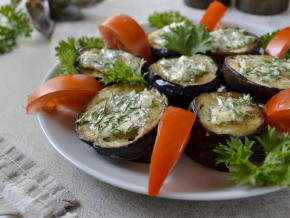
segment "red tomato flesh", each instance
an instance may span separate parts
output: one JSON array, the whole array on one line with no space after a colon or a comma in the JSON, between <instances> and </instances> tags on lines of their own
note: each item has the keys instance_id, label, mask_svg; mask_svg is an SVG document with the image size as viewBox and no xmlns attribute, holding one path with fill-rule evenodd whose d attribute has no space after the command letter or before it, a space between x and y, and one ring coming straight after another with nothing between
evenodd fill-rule
<instances>
[{"instance_id":1,"label":"red tomato flesh","mask_svg":"<svg viewBox=\"0 0 290 218\"><path fill-rule=\"evenodd\" d=\"M159 191L167 176L172 169L180 158L190 138L191 134L191 129L194 123L196 116L195 114L184 109L170 106L163 112L158 125L158 131L152 155L151 159L149 179L148 195L159 195Z\"/></svg>"},{"instance_id":2,"label":"red tomato flesh","mask_svg":"<svg viewBox=\"0 0 290 218\"><path fill-rule=\"evenodd\" d=\"M290 135L290 89L286 89L277 94L270 99L266 104L263 110L264 116L266 120L266 123L272 127L275 127L278 132L282 132L289 133Z\"/></svg>"},{"instance_id":3,"label":"red tomato flesh","mask_svg":"<svg viewBox=\"0 0 290 218\"><path fill-rule=\"evenodd\" d=\"M207 9L205 13L200 22L201 23L208 27L208 28L205 29L208 31L212 31L216 29L214 28L218 25L225 14L228 8L221 3L217 1L213 1Z\"/></svg>"},{"instance_id":4,"label":"red tomato flesh","mask_svg":"<svg viewBox=\"0 0 290 218\"><path fill-rule=\"evenodd\" d=\"M117 49L121 49L136 55L146 60L146 66L149 67L153 62L152 56L151 56L149 40L148 41L147 35L143 29L134 19L127 15L123 14L119 14L111 17L106 20L101 24L99 26L99 30L103 39L106 41L109 47Z\"/></svg>"},{"instance_id":5,"label":"red tomato flesh","mask_svg":"<svg viewBox=\"0 0 290 218\"><path fill-rule=\"evenodd\" d=\"M265 54L268 55L278 57L282 59L283 59L290 48L290 27L288 27L278 32L271 40L267 46L265 50Z\"/></svg>"},{"instance_id":6,"label":"red tomato flesh","mask_svg":"<svg viewBox=\"0 0 290 218\"><path fill-rule=\"evenodd\" d=\"M69 75L65 75L56 77L49 80L43 84L35 91L30 96L27 103L26 112L27 114L32 115L36 114L37 109L43 106L43 109L47 112L52 112L60 105L68 107L73 107L77 105L83 106L88 99L95 94L102 88L102 84L100 83L92 77L86 75L78 74L73 74Z\"/></svg>"}]
</instances>

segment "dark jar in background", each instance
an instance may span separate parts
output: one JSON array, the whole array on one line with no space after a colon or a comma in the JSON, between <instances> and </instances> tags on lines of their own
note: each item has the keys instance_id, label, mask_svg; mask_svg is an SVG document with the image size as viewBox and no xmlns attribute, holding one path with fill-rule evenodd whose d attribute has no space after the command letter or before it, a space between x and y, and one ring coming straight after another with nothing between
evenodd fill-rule
<instances>
[{"instance_id":1,"label":"dark jar in background","mask_svg":"<svg viewBox=\"0 0 290 218\"><path fill-rule=\"evenodd\" d=\"M289 0L236 0L236 7L240 10L247 13L261 15L272 15L280 13L288 9Z\"/></svg>"},{"instance_id":2,"label":"dark jar in background","mask_svg":"<svg viewBox=\"0 0 290 218\"><path fill-rule=\"evenodd\" d=\"M215 0L184 0L184 3L189 6L192 7L199 9L205 9ZM216 0L227 6L228 5L230 4L231 0ZM256 0L251 0L254 1Z\"/></svg>"}]
</instances>

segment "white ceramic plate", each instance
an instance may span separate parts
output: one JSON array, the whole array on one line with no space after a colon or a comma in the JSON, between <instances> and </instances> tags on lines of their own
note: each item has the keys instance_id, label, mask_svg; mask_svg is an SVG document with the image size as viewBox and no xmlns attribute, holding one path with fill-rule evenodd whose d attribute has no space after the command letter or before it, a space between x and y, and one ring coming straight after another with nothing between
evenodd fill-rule
<instances>
[{"instance_id":1,"label":"white ceramic plate","mask_svg":"<svg viewBox=\"0 0 290 218\"><path fill-rule=\"evenodd\" d=\"M92 176L100 180L115 186L131 191L147 195L149 168L149 164L143 164L114 159L98 155L94 149L79 140L74 129L74 118L69 115L49 118L41 109L37 113L40 126L48 140L59 153L77 167ZM227 178L230 174L225 172L219 172L203 166L191 160L188 156L184 154L175 167L170 173L163 185L160 193L160 197L175 199L192 200L219 200L243 198L272 192L281 189L279 186L262 187L253 187L249 185L236 186L234 181L228 181ZM258 36L274 30L268 27L252 23L227 21L225 20L222 24L226 26L235 26L247 29ZM60 63L56 63L51 69L46 76L43 81L44 82L53 77L59 71ZM148 24L142 26L148 33L149 29ZM196 24L200 19L194 19Z\"/></svg>"}]
</instances>

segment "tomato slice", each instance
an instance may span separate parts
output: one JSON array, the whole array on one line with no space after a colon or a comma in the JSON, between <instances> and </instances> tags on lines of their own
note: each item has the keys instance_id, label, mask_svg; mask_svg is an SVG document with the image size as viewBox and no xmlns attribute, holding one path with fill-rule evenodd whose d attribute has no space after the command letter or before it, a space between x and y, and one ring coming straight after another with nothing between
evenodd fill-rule
<instances>
[{"instance_id":1,"label":"tomato slice","mask_svg":"<svg viewBox=\"0 0 290 218\"><path fill-rule=\"evenodd\" d=\"M283 132L290 133L290 89L286 89L277 94L270 99L266 104L263 110L264 116L266 120L266 123L272 127L275 127L278 132Z\"/></svg>"},{"instance_id":2,"label":"tomato slice","mask_svg":"<svg viewBox=\"0 0 290 218\"><path fill-rule=\"evenodd\" d=\"M103 39L107 42L108 46L112 48L121 49L126 51L137 55L146 60L146 66L149 67L153 62L152 56L151 56L149 40L148 41L147 35L143 29L134 19L127 15L123 14L119 14L111 17L104 21L103 23L99 25L99 30Z\"/></svg>"},{"instance_id":3,"label":"tomato slice","mask_svg":"<svg viewBox=\"0 0 290 218\"><path fill-rule=\"evenodd\" d=\"M210 4L200 22L201 23L208 27L208 28L205 29L208 31L213 31L225 14L228 8L221 3L217 1L215 1Z\"/></svg>"},{"instance_id":4,"label":"tomato slice","mask_svg":"<svg viewBox=\"0 0 290 218\"><path fill-rule=\"evenodd\" d=\"M158 132L155 143L151 159L149 179L149 183L148 192L149 195L158 195L159 191L167 176L171 170L175 165L180 158L184 150L191 135L191 130L195 120L196 116L195 114L184 109L170 106L163 112L158 125Z\"/></svg>"},{"instance_id":5,"label":"tomato slice","mask_svg":"<svg viewBox=\"0 0 290 218\"><path fill-rule=\"evenodd\" d=\"M73 107L79 108L84 105L87 100L92 96L98 92L102 88L102 84L92 77L86 75L80 74L72 74L70 75L65 75L56 77L49 80L43 84L35 91L30 96L27 103L26 112L27 114L32 115L36 114L37 109L43 106L43 110L50 113L56 110L58 106Z\"/></svg>"},{"instance_id":6,"label":"tomato slice","mask_svg":"<svg viewBox=\"0 0 290 218\"><path fill-rule=\"evenodd\" d=\"M267 46L265 50L265 54L268 55L278 57L282 59L283 59L285 55L290 48L290 27L288 27L278 32L271 40Z\"/></svg>"}]
</instances>

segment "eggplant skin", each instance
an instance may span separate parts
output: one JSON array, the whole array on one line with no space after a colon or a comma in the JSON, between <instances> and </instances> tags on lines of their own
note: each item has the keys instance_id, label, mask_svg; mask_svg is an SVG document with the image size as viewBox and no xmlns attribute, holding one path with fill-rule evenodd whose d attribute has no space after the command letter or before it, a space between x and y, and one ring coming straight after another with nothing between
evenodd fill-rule
<instances>
[{"instance_id":1,"label":"eggplant skin","mask_svg":"<svg viewBox=\"0 0 290 218\"><path fill-rule=\"evenodd\" d=\"M228 169L224 163L219 163L221 164L216 165L216 159L219 155L213 151L216 147L218 145L214 143L207 140L203 138L201 131L197 128L201 125L200 124L199 122L195 121L194 127L192 128L192 132L191 137L189 141L185 150L186 154L192 159L197 162L203 165L219 171L228 171Z\"/></svg>"},{"instance_id":2,"label":"eggplant skin","mask_svg":"<svg viewBox=\"0 0 290 218\"><path fill-rule=\"evenodd\" d=\"M250 94L254 101L258 102L256 103L266 104L272 97L284 89L279 88L275 87L269 87L258 84L249 80L240 74L234 69L229 65L228 60L232 58L233 58L233 56L231 57L227 57L224 62L222 70L225 83L227 90L242 93Z\"/></svg>"},{"instance_id":3,"label":"eggplant skin","mask_svg":"<svg viewBox=\"0 0 290 218\"><path fill-rule=\"evenodd\" d=\"M150 49L152 56L154 62L156 62L161 59L163 58L167 58L180 57L181 55L180 53L166 48L158 49L160 48L154 48L154 47L150 45Z\"/></svg>"},{"instance_id":4,"label":"eggplant skin","mask_svg":"<svg viewBox=\"0 0 290 218\"><path fill-rule=\"evenodd\" d=\"M247 135L235 136L227 134L219 134L210 130L203 125L201 120L199 116L199 108L196 103L196 98L190 105L188 110L197 114L197 117L193 126L192 130L191 137L187 145L185 152L190 158L203 165L211 168L216 170L225 171L229 171L225 164L220 164L216 165L216 159L219 155L213 151L220 143L226 145L227 140L229 140L233 137L237 137L244 143L246 136L249 140L256 141L252 147L253 154L250 159L250 160L258 165L264 161L264 154L265 154L263 146L261 146L255 137L257 136L262 137L263 132L266 131L267 127L266 122L263 116L262 109L260 109L261 117L263 122L252 132ZM201 94L206 95L207 93ZM241 95L237 93L236 94Z\"/></svg>"},{"instance_id":5,"label":"eggplant skin","mask_svg":"<svg viewBox=\"0 0 290 218\"><path fill-rule=\"evenodd\" d=\"M242 52L235 52L219 50L211 50L206 53L207 55L211 56L214 60L218 62L223 63L226 57L236 55L247 54L251 54L255 55L256 54L260 54L260 50L262 43L260 38L255 35L251 33L246 32L245 35L247 35L254 36L256 39L254 43L250 45L249 46L247 50Z\"/></svg>"},{"instance_id":6,"label":"eggplant skin","mask_svg":"<svg viewBox=\"0 0 290 218\"><path fill-rule=\"evenodd\" d=\"M188 110L189 105L195 97L196 97L202 93L215 91L221 84L221 74L219 70L216 71L216 78L211 81L207 83L198 85L183 85L169 81L155 72L152 64L148 69L148 73L145 77L149 84L154 87L162 93L166 95L169 101L170 105L183 108Z\"/></svg>"},{"instance_id":7,"label":"eggplant skin","mask_svg":"<svg viewBox=\"0 0 290 218\"><path fill-rule=\"evenodd\" d=\"M221 163L216 165L216 158L220 155L212 150L216 149L217 144L209 141L203 138L201 131L198 128L200 123L197 123L192 130L192 134L185 151L188 156L195 161L205 166L216 170L228 172L229 171L225 164ZM250 161L256 165L260 165L264 160L265 156L265 152L263 147L256 142L251 149L253 153L249 159Z\"/></svg>"},{"instance_id":8,"label":"eggplant skin","mask_svg":"<svg viewBox=\"0 0 290 218\"><path fill-rule=\"evenodd\" d=\"M155 127L151 129L142 136L135 140L119 147L108 147L102 146L95 144L91 144L91 142L89 142L94 148L97 152L98 154L108 156L115 158L117 158L129 160L137 162L146 163L150 162L152 151L152 149L151 149L154 145L157 134L157 124ZM83 140L81 140L85 142L87 141Z\"/></svg>"},{"instance_id":9,"label":"eggplant skin","mask_svg":"<svg viewBox=\"0 0 290 218\"><path fill-rule=\"evenodd\" d=\"M148 35L148 39L150 44L150 49L152 56L154 62L156 62L161 59L163 58L167 58L180 57L181 55L179 52L168 49L165 47L160 46L155 44L153 40L154 37L156 37L156 35L161 33L162 29L152 30Z\"/></svg>"},{"instance_id":10,"label":"eggplant skin","mask_svg":"<svg viewBox=\"0 0 290 218\"><path fill-rule=\"evenodd\" d=\"M156 109L154 116L148 122L142 129L141 133L137 135L133 141L130 140L122 142L118 142L118 146L107 146L104 144L100 143L94 138L86 137L83 131L81 124L76 124L75 127L78 138L82 141L94 148L98 154L115 158L129 160L141 163L149 163L151 158L153 148L157 134L157 127L159 122L159 118L162 112L168 105L167 100L165 100L163 104ZM113 89L115 94L124 90L128 93L129 91L134 89L137 93L145 89L145 85L135 85L131 87L129 84L117 83L105 88L89 99L88 101L79 113L77 119L81 118L85 113L88 109L94 102L105 101L112 92ZM161 99L162 95L154 88L152 88L154 92Z\"/></svg>"}]
</instances>

